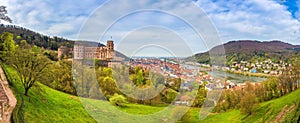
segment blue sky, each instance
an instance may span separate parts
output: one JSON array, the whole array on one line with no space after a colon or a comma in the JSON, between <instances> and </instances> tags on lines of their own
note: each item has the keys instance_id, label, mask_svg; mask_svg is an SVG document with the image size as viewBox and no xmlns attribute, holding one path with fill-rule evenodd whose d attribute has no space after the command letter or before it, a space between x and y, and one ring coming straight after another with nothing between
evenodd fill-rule
<instances>
[{"instance_id":1,"label":"blue sky","mask_svg":"<svg viewBox=\"0 0 300 123\"><path fill-rule=\"evenodd\" d=\"M124 1L116 0L107 1L101 0L9 0L1 0L0 4L8 6L9 16L14 20L14 24L23 26L30 29L52 36L61 36L70 39L81 39L99 41L104 42L112 36L117 44L122 44L122 41L132 44L139 44L141 40L149 43L156 44L163 41L170 45L167 49L172 50L178 49L180 42L186 42L192 53L202 52L211 48L213 44L209 45L205 44L210 42L201 41L188 26L180 20L180 16L172 16L158 12L138 12L127 16L115 23L101 39L101 30L91 29L95 28L104 30L109 25L113 24L113 17L117 17L120 12L131 10L133 8L154 8L166 10L181 15L198 27L197 23L202 20L200 11L203 10L216 29L222 43L233 40L239 40L246 39L267 41L270 40L280 40L294 44L300 44L300 0L207 0L192 1L168 0L161 1L155 0L145 0L141 1L123 0ZM91 27L82 29L87 33L81 33L82 26L84 28L87 21ZM156 52L149 53L149 48L144 53L151 55L159 54ZM113 6L105 7L105 2L111 2ZM155 29L148 28L149 25L159 26ZM196 5L201 9L192 9ZM98 17L92 21L92 17ZM98 14L102 16L95 16ZM163 25L164 28L159 27ZM164 36L164 38L157 38Z\"/></svg>"}]
</instances>

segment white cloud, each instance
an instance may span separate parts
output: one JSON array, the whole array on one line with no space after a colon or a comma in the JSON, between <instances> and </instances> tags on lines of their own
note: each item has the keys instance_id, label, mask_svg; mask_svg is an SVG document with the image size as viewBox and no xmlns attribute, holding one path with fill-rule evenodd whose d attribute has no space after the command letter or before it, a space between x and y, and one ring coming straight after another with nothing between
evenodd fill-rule
<instances>
[{"instance_id":1,"label":"white cloud","mask_svg":"<svg viewBox=\"0 0 300 123\"><path fill-rule=\"evenodd\" d=\"M213 0L200 0L196 2L207 14L217 29L223 42L231 40L247 39L266 40L281 40L295 44L299 44L300 26L299 19L292 18L291 13L287 11L287 7L275 1L265 0L245 0L241 1L235 0L231 1L223 0L211 1ZM50 35L63 36L67 38L76 39L78 31L80 31L82 25L96 7L100 6L103 1L93 0L82 1L78 0L71 1L65 0L60 1L56 0L49 1L43 0L4 0L3 4L8 6L9 14L16 24L35 30L42 33ZM85 32L80 35L81 39L85 39L98 41L104 29L115 21L115 19L121 16L120 12L126 12L137 8L144 9L149 9L156 8L160 10L169 10L187 20L191 20L191 25L199 22L205 20L205 15L195 8L192 2L172 0L167 0L156 2L148 0L137 1L133 2L129 0L111 0L119 2L108 5L107 9L100 7L93 17L97 19L87 21L88 25L81 31ZM116 27L105 36L102 41L112 36L116 41L121 40L122 36L128 32L132 31L130 27L134 27L143 25L152 24L162 25L176 31L187 42L194 52L199 52L207 49L203 41L199 41L199 37L187 26L181 23L176 17L162 16L156 13L142 14L125 19L120 25ZM208 31L203 25L209 25L209 22L202 25L194 25L198 28L201 29L202 33L213 32L212 30ZM296 15L300 16L300 11ZM143 35L136 35L141 37L141 39ZM209 38L214 36L205 36ZM209 46L214 45L211 42ZM138 38L133 39L138 41ZM298 0L298 7L300 4Z\"/></svg>"},{"instance_id":2,"label":"white cloud","mask_svg":"<svg viewBox=\"0 0 300 123\"><path fill-rule=\"evenodd\" d=\"M7 6L8 4L8 0L2 0L0 4L1 5Z\"/></svg>"},{"instance_id":3,"label":"white cloud","mask_svg":"<svg viewBox=\"0 0 300 123\"><path fill-rule=\"evenodd\" d=\"M208 0L198 1L200 6L204 8L204 10L208 9L208 14L215 24L219 31L223 41L245 39L270 40L276 39L285 41L296 44L299 44L299 37L296 35L299 35L300 24L298 20L292 17L291 13L287 10L286 6L282 5L277 2L273 1L261 0L253 0L236 2L228 1L225 4L224 1L218 1L213 3Z\"/></svg>"},{"instance_id":4,"label":"white cloud","mask_svg":"<svg viewBox=\"0 0 300 123\"><path fill-rule=\"evenodd\" d=\"M45 34L53 36L62 36L67 38L76 39L77 34L82 24L91 12L103 1L90 0L86 1L75 0L73 1L65 0L61 1L31 0L4 0L8 7L9 15L13 20L14 24L22 26L39 32Z\"/></svg>"}]
</instances>

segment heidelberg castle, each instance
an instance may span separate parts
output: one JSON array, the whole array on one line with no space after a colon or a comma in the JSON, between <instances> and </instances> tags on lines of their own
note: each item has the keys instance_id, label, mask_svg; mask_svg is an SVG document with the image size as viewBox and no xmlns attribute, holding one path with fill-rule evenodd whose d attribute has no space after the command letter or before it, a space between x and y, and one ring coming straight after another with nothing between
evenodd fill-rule
<instances>
[{"instance_id":1,"label":"heidelberg castle","mask_svg":"<svg viewBox=\"0 0 300 123\"><path fill-rule=\"evenodd\" d=\"M116 59L115 54L114 45L114 41L110 40L108 40L106 46L102 45L99 42L97 45L93 44L90 42L84 42L78 43L77 41L74 45L74 50L73 48L69 48L65 46L62 46L58 48L58 59L69 58L73 56L74 61L75 60L90 59L96 59L101 61L105 64L103 65L106 66L110 67L114 65L116 65L119 63L115 60L112 59Z\"/></svg>"}]
</instances>

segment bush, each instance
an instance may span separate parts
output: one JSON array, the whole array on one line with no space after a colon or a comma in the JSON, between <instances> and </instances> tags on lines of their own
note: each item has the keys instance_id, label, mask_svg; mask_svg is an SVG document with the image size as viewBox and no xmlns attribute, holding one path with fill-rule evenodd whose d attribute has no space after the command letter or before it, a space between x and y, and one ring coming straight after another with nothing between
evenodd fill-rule
<instances>
[{"instance_id":1,"label":"bush","mask_svg":"<svg viewBox=\"0 0 300 123\"><path fill-rule=\"evenodd\" d=\"M116 94L116 92L111 98L110 96L109 101L114 105L123 107L121 106L125 106L125 104L129 102L126 101L126 98L122 95Z\"/></svg>"},{"instance_id":2,"label":"bush","mask_svg":"<svg viewBox=\"0 0 300 123\"><path fill-rule=\"evenodd\" d=\"M165 96L164 102L165 101L167 103L171 103L177 96L178 92L176 92L176 91L172 89L168 89L165 94L164 96Z\"/></svg>"}]
</instances>

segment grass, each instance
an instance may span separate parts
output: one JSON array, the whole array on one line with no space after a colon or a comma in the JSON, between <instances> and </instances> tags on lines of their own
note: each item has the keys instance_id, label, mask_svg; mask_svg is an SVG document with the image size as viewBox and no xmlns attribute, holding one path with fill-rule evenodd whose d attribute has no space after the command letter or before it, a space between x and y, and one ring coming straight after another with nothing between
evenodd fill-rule
<instances>
[{"instance_id":1,"label":"grass","mask_svg":"<svg viewBox=\"0 0 300 123\"><path fill-rule=\"evenodd\" d=\"M4 67L5 70L9 75L8 79L11 80L11 87L18 101L18 103L13 115L15 120L17 119L21 122L23 118L27 122L33 123L38 122L59 122L63 123L76 122L125 122L172 122L181 117L180 114L182 110L186 110L186 107L157 107L135 104L128 104L123 108L112 106L109 102L84 98L80 98L55 90L39 83L40 89L33 87L29 92L30 97L23 96L24 90L21 84L18 80L13 79L16 75L15 71L10 68ZM284 106L290 106L294 104L300 96L300 89L299 89L291 93L280 98L259 104L252 115L247 116L241 114L239 110L233 110L222 113L212 114L205 119L201 121L198 119L200 108L191 108L185 116L178 122L185 123L185 122L196 123L202 122L207 123L223 122L225 123L229 122L233 123L238 122L245 122L249 123L254 122L269 122L273 121ZM286 120L288 121L298 116L300 112L295 110L288 114ZM24 117L23 117L21 108L22 97L24 97Z\"/></svg>"},{"instance_id":2,"label":"grass","mask_svg":"<svg viewBox=\"0 0 300 123\"><path fill-rule=\"evenodd\" d=\"M58 122L62 123L79 122L119 122L117 121L128 122L141 121L154 122L158 121L160 122L165 119L170 120L174 118L168 118L173 109L167 109L163 112L162 112L166 107L157 107L135 104L128 104L123 108L112 106L109 102L105 101L91 99L81 98L55 90L46 86L42 84L38 84L40 88L33 87L29 91L29 97L23 95L24 91L21 83L16 79L15 80L16 73L14 70L8 67L4 66L4 70L7 72L9 81L11 82L11 88L15 95L18 101L17 106L14 111L14 120L21 122L23 121L32 123L43 122ZM24 99L24 109L21 108L22 100L22 96ZM154 113L158 115L148 115ZM23 109L24 113L21 113Z\"/></svg>"},{"instance_id":3,"label":"grass","mask_svg":"<svg viewBox=\"0 0 300 123\"><path fill-rule=\"evenodd\" d=\"M295 104L300 97L300 89L297 90L280 98L265 102L261 103L254 109L254 113L251 115L245 115L241 114L239 110L231 110L223 113L213 114L212 114L202 121L201 122L213 123L218 122L222 122L226 123L228 122L232 123L243 122L252 123L267 122L271 122L275 120L277 115L279 114L283 107L287 105L289 107ZM285 118L285 122L291 122L290 119L294 119L295 121L295 117L299 117L299 111L293 111L289 114L286 114L289 118ZM189 120L192 122L200 122L199 120L194 117ZM293 117L289 117L290 116L294 116Z\"/></svg>"},{"instance_id":4,"label":"grass","mask_svg":"<svg viewBox=\"0 0 300 123\"><path fill-rule=\"evenodd\" d=\"M252 121L259 121L268 122L273 121L282 109L283 107L287 105L289 107L295 104L299 100L300 96L300 89L297 90L289 94L277 99L272 100L267 102L261 103L259 107L257 108L256 109L254 114L249 116L250 117L247 117L243 120Z\"/></svg>"},{"instance_id":5,"label":"grass","mask_svg":"<svg viewBox=\"0 0 300 123\"><path fill-rule=\"evenodd\" d=\"M12 79L17 73L10 68L5 67L6 72L9 74L11 82L11 88L15 95L18 101L17 107L14 111L14 120L18 119L20 123L23 119L27 122L33 123L40 122L38 123L45 122L59 122L63 123L76 122L96 122L85 110L80 102L78 98L70 95L50 88L44 85L40 84L39 83L40 89L33 87L29 92L30 97L23 96L24 90L21 84L18 80ZM24 107L23 111L24 111L23 116L20 107L21 107L22 97L24 98Z\"/></svg>"}]
</instances>

